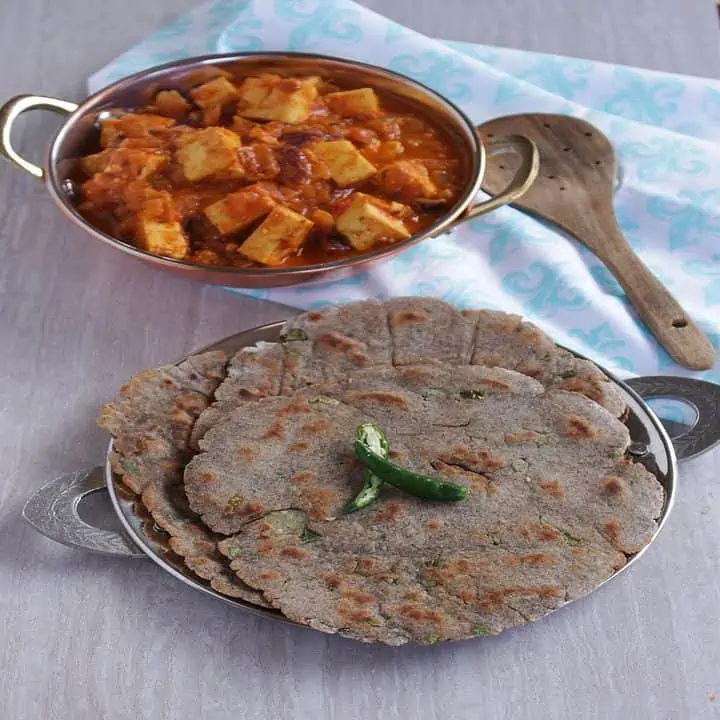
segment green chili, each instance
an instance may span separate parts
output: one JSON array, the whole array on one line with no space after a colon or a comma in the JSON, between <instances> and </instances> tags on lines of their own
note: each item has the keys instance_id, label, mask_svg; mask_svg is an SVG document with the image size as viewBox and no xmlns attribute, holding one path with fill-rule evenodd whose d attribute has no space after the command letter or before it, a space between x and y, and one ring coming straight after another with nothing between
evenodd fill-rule
<instances>
[{"instance_id":1,"label":"green chili","mask_svg":"<svg viewBox=\"0 0 720 720\"><path fill-rule=\"evenodd\" d=\"M365 467L371 471L383 481L388 483L411 494L428 500L447 501L457 501L465 499L469 493L468 489L458 485L422 475L396 465L375 452L370 445L358 436L354 444L355 454Z\"/></svg>"},{"instance_id":2,"label":"green chili","mask_svg":"<svg viewBox=\"0 0 720 720\"><path fill-rule=\"evenodd\" d=\"M281 341L284 342L303 341L308 339L307 334L302 330L298 328L294 328L281 335Z\"/></svg>"},{"instance_id":3,"label":"green chili","mask_svg":"<svg viewBox=\"0 0 720 720\"><path fill-rule=\"evenodd\" d=\"M363 487L355 498L344 506L343 513L348 514L368 506L378 498L383 481L366 467L364 471L364 483ZM389 444L383 431L376 424L368 423L358 427L356 434L356 440L365 444L375 453L382 458L387 458L389 454Z\"/></svg>"}]
</instances>

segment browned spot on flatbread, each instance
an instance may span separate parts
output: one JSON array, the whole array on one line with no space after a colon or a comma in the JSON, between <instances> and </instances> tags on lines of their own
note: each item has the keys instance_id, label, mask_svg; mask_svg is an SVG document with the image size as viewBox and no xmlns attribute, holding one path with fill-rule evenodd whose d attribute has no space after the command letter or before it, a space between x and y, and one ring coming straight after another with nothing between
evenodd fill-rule
<instances>
[{"instance_id":1,"label":"browned spot on flatbread","mask_svg":"<svg viewBox=\"0 0 720 720\"><path fill-rule=\"evenodd\" d=\"M559 587L552 585L542 585L537 588L533 588L528 590L528 594L536 594L540 597L546 599L556 598L560 596L561 593Z\"/></svg>"},{"instance_id":2,"label":"browned spot on flatbread","mask_svg":"<svg viewBox=\"0 0 720 720\"><path fill-rule=\"evenodd\" d=\"M342 593L342 597L351 601L360 606L372 604L376 599L374 595L363 591L350 589Z\"/></svg>"},{"instance_id":3,"label":"browned spot on flatbread","mask_svg":"<svg viewBox=\"0 0 720 720\"><path fill-rule=\"evenodd\" d=\"M604 532L612 544L615 545L619 542L620 530L621 530L619 522L616 520L610 520L603 524L603 528Z\"/></svg>"},{"instance_id":4,"label":"browned spot on flatbread","mask_svg":"<svg viewBox=\"0 0 720 720\"><path fill-rule=\"evenodd\" d=\"M400 375L408 380L419 382L426 382L433 378L433 374L429 368L425 366L412 365L399 368Z\"/></svg>"},{"instance_id":5,"label":"browned spot on flatbread","mask_svg":"<svg viewBox=\"0 0 720 720\"><path fill-rule=\"evenodd\" d=\"M516 370L521 373L535 379L541 378L544 374L543 368L538 365L534 364L526 363L522 363L517 366Z\"/></svg>"},{"instance_id":6,"label":"browned spot on flatbread","mask_svg":"<svg viewBox=\"0 0 720 720\"><path fill-rule=\"evenodd\" d=\"M267 396L268 394L265 390L257 389L240 388L236 391L238 398L248 399L260 399Z\"/></svg>"},{"instance_id":7,"label":"browned spot on flatbread","mask_svg":"<svg viewBox=\"0 0 720 720\"><path fill-rule=\"evenodd\" d=\"M437 628L441 628L443 623L443 616L439 611L426 607L418 603L412 603L408 602L403 604L396 608L397 614L412 620L420 622L426 622L431 624Z\"/></svg>"},{"instance_id":8,"label":"browned spot on flatbread","mask_svg":"<svg viewBox=\"0 0 720 720\"><path fill-rule=\"evenodd\" d=\"M511 444L518 444L530 441L537 437L537 433L527 430L514 433L509 433L505 434L504 439L506 443Z\"/></svg>"},{"instance_id":9,"label":"browned spot on flatbread","mask_svg":"<svg viewBox=\"0 0 720 720\"><path fill-rule=\"evenodd\" d=\"M480 607L483 612L490 613L496 611L505 605L505 598L512 595L525 596L537 596L543 599L553 599L559 597L561 593L557 586L549 584L543 584L532 587L521 587L521 586L487 590L481 595L479 603Z\"/></svg>"},{"instance_id":10,"label":"browned spot on flatbread","mask_svg":"<svg viewBox=\"0 0 720 720\"><path fill-rule=\"evenodd\" d=\"M307 321L316 322L323 319L323 314L319 312L314 311L306 314Z\"/></svg>"},{"instance_id":11,"label":"browned spot on flatbread","mask_svg":"<svg viewBox=\"0 0 720 720\"><path fill-rule=\"evenodd\" d=\"M598 382L577 376L573 376L564 380L561 386L565 390L582 394L596 402L601 403L603 399L603 392L599 386Z\"/></svg>"},{"instance_id":12,"label":"browned spot on flatbread","mask_svg":"<svg viewBox=\"0 0 720 720\"><path fill-rule=\"evenodd\" d=\"M545 335L537 328L530 325L520 325L518 331L521 337L530 345L537 345L542 344Z\"/></svg>"},{"instance_id":13,"label":"browned spot on flatbread","mask_svg":"<svg viewBox=\"0 0 720 720\"><path fill-rule=\"evenodd\" d=\"M295 546L292 546L284 548L279 552L281 556L287 557L292 559L301 560L307 559L309 553L305 550L301 548Z\"/></svg>"},{"instance_id":14,"label":"browned spot on flatbread","mask_svg":"<svg viewBox=\"0 0 720 720\"><path fill-rule=\"evenodd\" d=\"M302 499L303 504L303 508L307 510L309 517L315 520L322 520L330 517L332 508L339 503L342 499L338 492L327 488L316 486L312 481L318 478L313 472L301 472L292 476L290 480L296 487L298 492Z\"/></svg>"},{"instance_id":15,"label":"browned spot on flatbread","mask_svg":"<svg viewBox=\"0 0 720 720\"><path fill-rule=\"evenodd\" d=\"M271 581L275 581L280 580L282 576L279 572L275 571L267 571L260 573L259 577L264 580Z\"/></svg>"},{"instance_id":16,"label":"browned spot on flatbread","mask_svg":"<svg viewBox=\"0 0 720 720\"><path fill-rule=\"evenodd\" d=\"M435 530L439 529L440 525L437 521L431 521L427 523L427 528L431 530Z\"/></svg>"},{"instance_id":17,"label":"browned spot on flatbread","mask_svg":"<svg viewBox=\"0 0 720 720\"><path fill-rule=\"evenodd\" d=\"M493 456L489 451L473 451L459 445L452 448L439 456L440 460L450 465L457 465L476 472L491 472L499 469L505 466L505 461L498 457Z\"/></svg>"},{"instance_id":18,"label":"browned spot on flatbread","mask_svg":"<svg viewBox=\"0 0 720 720\"><path fill-rule=\"evenodd\" d=\"M303 424L300 430L305 434L317 434L322 432L330 427L330 422L325 419L316 419Z\"/></svg>"},{"instance_id":19,"label":"browned spot on flatbread","mask_svg":"<svg viewBox=\"0 0 720 720\"><path fill-rule=\"evenodd\" d=\"M466 588L462 588L457 591L454 594L459 598L466 604L470 605L474 605L477 601L477 594L474 590Z\"/></svg>"},{"instance_id":20,"label":"browned spot on flatbread","mask_svg":"<svg viewBox=\"0 0 720 720\"><path fill-rule=\"evenodd\" d=\"M537 523L534 527L535 534L538 540L546 542L554 541L561 537L560 532L551 526L544 523Z\"/></svg>"},{"instance_id":21,"label":"browned spot on flatbread","mask_svg":"<svg viewBox=\"0 0 720 720\"><path fill-rule=\"evenodd\" d=\"M402 394L385 391L358 391L346 394L348 403L360 403L367 402L382 406L393 407L405 410L409 408L408 402Z\"/></svg>"},{"instance_id":22,"label":"browned spot on flatbread","mask_svg":"<svg viewBox=\"0 0 720 720\"><path fill-rule=\"evenodd\" d=\"M501 608L505 604L504 591L496 589L490 589L482 592L481 596L479 598L479 608L485 613L491 613Z\"/></svg>"},{"instance_id":23,"label":"browned spot on flatbread","mask_svg":"<svg viewBox=\"0 0 720 720\"><path fill-rule=\"evenodd\" d=\"M616 477L606 477L602 484L602 493L612 499L619 499L624 493L625 488L621 480Z\"/></svg>"},{"instance_id":24,"label":"browned spot on flatbread","mask_svg":"<svg viewBox=\"0 0 720 720\"><path fill-rule=\"evenodd\" d=\"M332 350L343 353L351 359L359 363L367 359L365 352L365 344L341 334L333 332L326 332L318 338L318 343Z\"/></svg>"},{"instance_id":25,"label":"browned spot on flatbread","mask_svg":"<svg viewBox=\"0 0 720 720\"><path fill-rule=\"evenodd\" d=\"M459 576L467 573L470 568L470 564L463 558L453 560L447 560L441 563L436 567L429 567L425 569L423 575L426 579L431 580L438 584L446 584L452 581Z\"/></svg>"},{"instance_id":26,"label":"browned spot on flatbread","mask_svg":"<svg viewBox=\"0 0 720 720\"><path fill-rule=\"evenodd\" d=\"M589 440L597 435L597 430L593 427L591 425L587 419L577 416L570 416L567 420L564 435L580 440Z\"/></svg>"},{"instance_id":27,"label":"browned spot on flatbread","mask_svg":"<svg viewBox=\"0 0 720 720\"><path fill-rule=\"evenodd\" d=\"M371 611L365 608L359 608L353 604L341 600L337 607L337 610L339 614L347 618L348 622L353 623L359 623L366 622L372 619L373 615Z\"/></svg>"},{"instance_id":28,"label":"browned spot on flatbread","mask_svg":"<svg viewBox=\"0 0 720 720\"><path fill-rule=\"evenodd\" d=\"M428 320L428 315L419 311L409 310L400 311L391 313L393 324L398 326L415 324L420 322L424 322Z\"/></svg>"},{"instance_id":29,"label":"browned spot on flatbread","mask_svg":"<svg viewBox=\"0 0 720 720\"><path fill-rule=\"evenodd\" d=\"M543 480L538 483L539 488L552 497L559 500L563 498L564 492L560 483L556 480Z\"/></svg>"},{"instance_id":30,"label":"browned spot on flatbread","mask_svg":"<svg viewBox=\"0 0 720 720\"><path fill-rule=\"evenodd\" d=\"M474 362L474 364L483 366L491 368L493 367L497 367L502 365L502 359L500 356L492 354L486 354L476 358L477 362Z\"/></svg>"},{"instance_id":31,"label":"browned spot on flatbread","mask_svg":"<svg viewBox=\"0 0 720 720\"><path fill-rule=\"evenodd\" d=\"M555 556L545 553L527 553L519 556L514 556L507 558L507 564L511 566L522 565L529 565L533 567L552 566L557 564L557 559Z\"/></svg>"},{"instance_id":32,"label":"browned spot on flatbread","mask_svg":"<svg viewBox=\"0 0 720 720\"><path fill-rule=\"evenodd\" d=\"M238 455L243 458L247 463L253 460L255 456L255 452L251 447L242 445L238 449Z\"/></svg>"},{"instance_id":33,"label":"browned spot on flatbread","mask_svg":"<svg viewBox=\"0 0 720 720\"><path fill-rule=\"evenodd\" d=\"M175 406L180 409L193 415L197 415L207 407L207 400L201 396L193 395L185 395L177 398L175 402Z\"/></svg>"},{"instance_id":34,"label":"browned spot on flatbread","mask_svg":"<svg viewBox=\"0 0 720 720\"><path fill-rule=\"evenodd\" d=\"M299 441L290 446L289 451L295 453L303 452L307 450L309 446L308 442L303 441Z\"/></svg>"},{"instance_id":35,"label":"browned spot on flatbread","mask_svg":"<svg viewBox=\"0 0 720 720\"><path fill-rule=\"evenodd\" d=\"M238 495L234 495L229 498L224 510L225 515L232 515L242 517L249 517L261 513L264 508L261 502L255 501L249 501Z\"/></svg>"},{"instance_id":36,"label":"browned spot on flatbread","mask_svg":"<svg viewBox=\"0 0 720 720\"><path fill-rule=\"evenodd\" d=\"M479 379L475 381L482 386L494 389L501 390L506 390L510 388L509 384L505 382L493 379L487 378Z\"/></svg>"},{"instance_id":37,"label":"browned spot on flatbread","mask_svg":"<svg viewBox=\"0 0 720 720\"><path fill-rule=\"evenodd\" d=\"M291 402L282 410L280 410L279 415L284 416L306 414L310 414L312 410L304 398L297 398Z\"/></svg>"},{"instance_id":38,"label":"browned spot on flatbread","mask_svg":"<svg viewBox=\"0 0 720 720\"><path fill-rule=\"evenodd\" d=\"M315 472L309 471L301 471L293 474L290 478L291 483L300 485L312 482L318 478Z\"/></svg>"},{"instance_id":39,"label":"browned spot on flatbread","mask_svg":"<svg viewBox=\"0 0 720 720\"><path fill-rule=\"evenodd\" d=\"M337 573L331 572L327 572L320 575L330 589L335 589L339 588L342 583L342 577Z\"/></svg>"},{"instance_id":40,"label":"browned spot on flatbread","mask_svg":"<svg viewBox=\"0 0 720 720\"><path fill-rule=\"evenodd\" d=\"M384 504L375 514L372 521L379 523L393 523L403 512L403 507L400 502L392 501Z\"/></svg>"},{"instance_id":41,"label":"browned spot on flatbread","mask_svg":"<svg viewBox=\"0 0 720 720\"><path fill-rule=\"evenodd\" d=\"M284 436L285 423L283 417L277 417L268 427L262 437L263 440L282 439Z\"/></svg>"}]
</instances>

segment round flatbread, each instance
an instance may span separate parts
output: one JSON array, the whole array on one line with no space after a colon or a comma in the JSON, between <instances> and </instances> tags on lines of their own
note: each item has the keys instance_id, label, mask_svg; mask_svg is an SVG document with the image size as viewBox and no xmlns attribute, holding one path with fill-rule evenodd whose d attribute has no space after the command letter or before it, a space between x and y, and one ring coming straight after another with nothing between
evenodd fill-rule
<instances>
[{"instance_id":1,"label":"round flatbread","mask_svg":"<svg viewBox=\"0 0 720 720\"><path fill-rule=\"evenodd\" d=\"M196 469L207 457L192 465L186 477L196 507L205 515L206 524L188 505L182 478L185 466L201 446L208 457L217 452L233 422L237 432L248 432L248 417L259 427L266 420L267 402L257 416L255 403L284 398L323 397L338 401L334 413L351 412L352 422L332 418L333 429L323 439L347 432L358 418L371 417L386 424L438 422L436 438L458 435L469 418L457 415L463 402L444 412L454 393L482 384L491 409L495 396L517 396L538 402L571 402L560 398L581 395L604 406L612 416L621 417L626 409L620 392L593 363L579 359L556 345L537 328L516 316L494 311L458 311L446 303L430 298L395 298L385 302L365 301L299 314L284 326L281 341L242 349L228 361L224 353L203 353L180 364L141 372L124 387L116 400L103 407L99 423L115 437L112 467L141 498L158 525L171 535L169 544L195 573L207 580L218 592L267 606L264 594L296 620L319 626L324 624L280 600L275 588L244 567L236 578L216 546L226 533L238 533L223 544L223 551L233 562L231 543L244 543L286 508L248 512L237 522L235 506L228 522L222 496L199 488ZM593 531L616 553L612 562L598 563L588 587L618 562L617 553L636 552L649 539L655 526L647 508L657 506L658 486L649 483L644 468L620 459L617 471L611 470L604 504L614 510L604 516L595 508ZM342 501L331 486L306 487L306 497L336 509L360 487L355 462L342 477ZM421 633L395 628L384 636L346 628L334 621L324 627L363 639L378 639L385 642L422 641ZM509 433L545 455L552 452L543 431L533 434ZM543 497L566 496L568 491L553 478L537 482ZM641 487L644 524L631 514L617 518L616 507L632 506ZM289 506L287 512L300 513L305 522L337 522L308 507ZM440 471L476 481L475 470L445 462ZM383 402L399 391L409 406L396 408ZM323 458L322 437L308 445ZM516 399L501 408L505 415L524 401ZM511 622L488 623L488 632L510 626ZM445 635L430 633L428 637L460 637L457 629ZM288 449L285 460L296 461L296 450ZM233 473L238 469L225 457L226 467ZM518 467L528 460L512 458ZM252 519L268 511L262 521ZM261 439L264 449L273 445ZM238 578L248 576L250 585Z\"/></svg>"},{"instance_id":2,"label":"round flatbread","mask_svg":"<svg viewBox=\"0 0 720 720\"><path fill-rule=\"evenodd\" d=\"M185 472L185 489L191 507L215 533L233 535L218 546L242 581L262 591L267 600L294 621L362 640L394 644L456 639L497 632L533 620L596 588L651 539L663 504L663 489L652 474L623 456L629 442L628 429L603 407L580 394L546 388L526 376L494 367L430 365L370 369L346 375L344 381L304 387L289 397L266 398L231 410L208 431ZM371 508L346 516L341 510L362 485L362 470L352 451L356 427L365 422L377 422L389 436L394 461L417 472L458 483L470 489L469 499L456 503L428 502L384 486L380 500Z\"/></svg>"}]
</instances>

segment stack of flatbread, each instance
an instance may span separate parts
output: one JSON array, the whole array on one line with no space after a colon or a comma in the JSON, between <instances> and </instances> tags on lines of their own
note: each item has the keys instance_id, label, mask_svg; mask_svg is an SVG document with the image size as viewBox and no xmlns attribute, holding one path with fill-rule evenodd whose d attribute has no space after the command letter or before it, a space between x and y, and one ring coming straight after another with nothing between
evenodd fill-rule
<instances>
[{"instance_id":1,"label":"stack of flatbread","mask_svg":"<svg viewBox=\"0 0 720 720\"><path fill-rule=\"evenodd\" d=\"M169 536L169 545L191 570L220 593L279 611L295 622L367 642L428 643L492 634L537 619L596 588L652 539L663 504L663 488L653 475L626 455L629 439L622 396L597 366L560 348L534 326L513 315L488 311L459 311L441 301L425 298L395 298L386 302L364 301L301 314L287 323L278 342L244 348L231 357L216 351L193 356L179 364L139 372L101 412L99 422L114 438L113 468ZM375 504L349 515L342 508L363 486L363 469L353 452L356 427L370 421L382 427L390 442L392 463L470 488L467 500L435 503L384 485Z\"/></svg>"}]
</instances>

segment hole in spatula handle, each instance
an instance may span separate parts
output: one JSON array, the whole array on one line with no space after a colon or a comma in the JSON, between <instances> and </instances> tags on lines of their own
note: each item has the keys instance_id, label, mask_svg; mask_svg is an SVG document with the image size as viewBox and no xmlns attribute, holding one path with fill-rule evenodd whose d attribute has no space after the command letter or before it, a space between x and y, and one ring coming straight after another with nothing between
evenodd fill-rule
<instances>
[{"instance_id":1,"label":"hole in spatula handle","mask_svg":"<svg viewBox=\"0 0 720 720\"><path fill-rule=\"evenodd\" d=\"M672 326L676 328L682 328L687 327L688 323L688 322L685 318L679 317L681 318L677 318L672 321Z\"/></svg>"}]
</instances>

